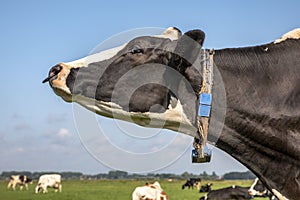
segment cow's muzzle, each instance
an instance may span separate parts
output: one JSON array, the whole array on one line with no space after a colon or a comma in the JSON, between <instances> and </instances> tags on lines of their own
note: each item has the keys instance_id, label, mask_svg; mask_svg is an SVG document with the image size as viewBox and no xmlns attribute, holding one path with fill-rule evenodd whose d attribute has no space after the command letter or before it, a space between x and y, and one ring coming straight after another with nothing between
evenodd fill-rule
<instances>
[{"instance_id":1,"label":"cow's muzzle","mask_svg":"<svg viewBox=\"0 0 300 200\"><path fill-rule=\"evenodd\" d=\"M56 65L50 69L48 77L43 80L42 83L45 83L51 80L51 79L55 79L59 73L63 68L61 65Z\"/></svg>"}]
</instances>

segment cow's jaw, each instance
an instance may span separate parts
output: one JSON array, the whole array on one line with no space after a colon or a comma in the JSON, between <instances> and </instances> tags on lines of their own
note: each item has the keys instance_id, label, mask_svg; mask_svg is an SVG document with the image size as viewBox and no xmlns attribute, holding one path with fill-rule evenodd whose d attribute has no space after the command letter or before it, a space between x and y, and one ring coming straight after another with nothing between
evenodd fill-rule
<instances>
[{"instance_id":1,"label":"cow's jaw","mask_svg":"<svg viewBox=\"0 0 300 200\"><path fill-rule=\"evenodd\" d=\"M139 125L144 127L159 128L165 128L171 130L181 132L190 135L194 137L197 130L185 114L181 102L175 98L171 98L170 103L164 113L148 112L129 112L125 110L117 104L112 102L106 102L97 100L83 96L79 94L72 96L71 101L77 103L91 111L100 115L111 118L132 122Z\"/></svg>"}]
</instances>

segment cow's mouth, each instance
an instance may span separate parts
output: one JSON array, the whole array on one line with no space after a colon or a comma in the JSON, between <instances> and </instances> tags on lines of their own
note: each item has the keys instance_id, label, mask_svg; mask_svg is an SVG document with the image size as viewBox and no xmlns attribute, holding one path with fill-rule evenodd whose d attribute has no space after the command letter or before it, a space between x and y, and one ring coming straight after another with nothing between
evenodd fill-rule
<instances>
[{"instance_id":1,"label":"cow's mouth","mask_svg":"<svg viewBox=\"0 0 300 200\"><path fill-rule=\"evenodd\" d=\"M43 80L42 83L45 83L51 80L51 79L55 79L59 73L62 69L62 66L61 65L57 65L53 67L52 67L50 71L49 70L49 74L48 77Z\"/></svg>"},{"instance_id":2,"label":"cow's mouth","mask_svg":"<svg viewBox=\"0 0 300 200\"><path fill-rule=\"evenodd\" d=\"M66 83L66 79L68 76L71 67L64 64L65 63L61 63L56 65L50 69L48 77L43 80L42 83L45 83L49 81L49 83L51 87L58 96L62 97L65 101L70 102L72 101L72 94L70 90L67 86Z\"/></svg>"}]
</instances>

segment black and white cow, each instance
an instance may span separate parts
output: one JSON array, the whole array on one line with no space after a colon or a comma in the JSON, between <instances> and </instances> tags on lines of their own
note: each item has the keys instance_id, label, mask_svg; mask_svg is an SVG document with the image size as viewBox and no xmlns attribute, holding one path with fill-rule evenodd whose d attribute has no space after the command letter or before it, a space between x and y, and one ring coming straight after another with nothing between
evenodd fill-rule
<instances>
[{"instance_id":1,"label":"black and white cow","mask_svg":"<svg viewBox=\"0 0 300 200\"><path fill-rule=\"evenodd\" d=\"M211 186L214 184L210 183L208 183L202 186L201 187L199 191L201 193L209 192L212 191Z\"/></svg>"},{"instance_id":2,"label":"black and white cow","mask_svg":"<svg viewBox=\"0 0 300 200\"><path fill-rule=\"evenodd\" d=\"M185 189L185 187L188 187L188 189L192 188L193 190L195 186L199 191L201 183L201 179L199 178L191 178L185 182L182 186L182 189Z\"/></svg>"},{"instance_id":3,"label":"black and white cow","mask_svg":"<svg viewBox=\"0 0 300 200\"><path fill-rule=\"evenodd\" d=\"M20 185L20 190L22 190L25 185L26 190L28 190L29 189L28 184L32 184L33 182L33 180L24 175L12 175L10 178L10 180L7 186L7 189L13 188L11 189L15 190L16 185Z\"/></svg>"},{"instance_id":4,"label":"black and white cow","mask_svg":"<svg viewBox=\"0 0 300 200\"><path fill-rule=\"evenodd\" d=\"M153 37L147 36L135 38L122 46L98 53L87 58L67 63L60 63L51 68L48 77L43 82L49 82L54 92L68 102L76 102L90 110L104 116L133 122L143 126L166 128L199 138L198 131L198 117L199 93L202 87L202 72L198 67L199 59L207 50L200 51L204 38L204 33L199 30L189 31L182 35L178 29L170 28L159 37ZM215 145L228 153L254 172L272 192L278 196L282 193L281 199L298 199L300 189L300 122L300 69L300 30L296 29L275 42L251 47L215 50L213 58L215 71L219 72L221 79L214 79L213 90L213 96L218 98L218 87L224 86L226 97L226 110L224 126L221 134L210 130L208 140L217 141ZM218 120L218 112L213 111L225 101L213 97L212 112Z\"/></svg>"},{"instance_id":5,"label":"black and white cow","mask_svg":"<svg viewBox=\"0 0 300 200\"><path fill-rule=\"evenodd\" d=\"M233 186L216 190L204 191L202 192L208 192L208 194L203 197L199 198L202 200L217 199L223 200L224 199L252 199L256 197L269 197L270 200L277 200L277 198L269 191L267 189L258 178L256 178L250 188L248 187L242 187L233 185Z\"/></svg>"},{"instance_id":6,"label":"black and white cow","mask_svg":"<svg viewBox=\"0 0 300 200\"><path fill-rule=\"evenodd\" d=\"M38 183L35 189L35 193L38 193L42 190L43 193L47 193L48 192L47 187L54 188L56 193L57 191L61 192L62 191L61 176L60 174L44 174L39 177Z\"/></svg>"},{"instance_id":7,"label":"black and white cow","mask_svg":"<svg viewBox=\"0 0 300 200\"><path fill-rule=\"evenodd\" d=\"M233 186L210 191L210 192L203 197L200 198L200 200L237 200L252 199L253 197L248 194L248 187L242 187L233 185Z\"/></svg>"},{"instance_id":8,"label":"black and white cow","mask_svg":"<svg viewBox=\"0 0 300 200\"><path fill-rule=\"evenodd\" d=\"M277 199L265 186L258 178L256 178L253 183L250 187L248 191L249 195L255 197L269 197L270 200L277 200Z\"/></svg>"}]
</instances>

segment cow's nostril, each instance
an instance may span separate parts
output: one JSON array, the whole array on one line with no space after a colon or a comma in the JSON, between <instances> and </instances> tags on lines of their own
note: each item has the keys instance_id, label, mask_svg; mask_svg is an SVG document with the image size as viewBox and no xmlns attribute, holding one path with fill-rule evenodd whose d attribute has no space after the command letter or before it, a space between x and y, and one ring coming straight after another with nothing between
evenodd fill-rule
<instances>
[{"instance_id":1,"label":"cow's nostril","mask_svg":"<svg viewBox=\"0 0 300 200\"><path fill-rule=\"evenodd\" d=\"M63 67L60 65L56 65L50 69L48 77L42 81L42 83L46 83L47 82L51 79L57 76L62 69Z\"/></svg>"}]
</instances>

